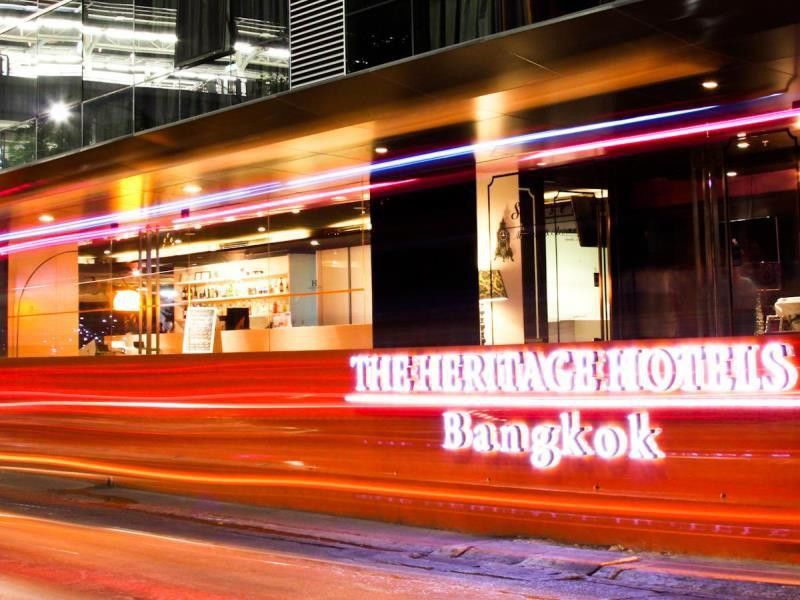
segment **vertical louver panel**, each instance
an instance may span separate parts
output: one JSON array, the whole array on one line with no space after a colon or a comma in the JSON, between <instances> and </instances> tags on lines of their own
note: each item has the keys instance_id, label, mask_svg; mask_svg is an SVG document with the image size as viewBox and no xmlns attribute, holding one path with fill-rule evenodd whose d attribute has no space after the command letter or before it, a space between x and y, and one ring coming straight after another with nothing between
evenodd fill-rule
<instances>
[{"instance_id":1,"label":"vertical louver panel","mask_svg":"<svg viewBox=\"0 0 800 600\"><path fill-rule=\"evenodd\" d=\"M291 87L296 87L345 74L344 0L290 0L290 44L291 58L290 67Z\"/></svg>"}]
</instances>

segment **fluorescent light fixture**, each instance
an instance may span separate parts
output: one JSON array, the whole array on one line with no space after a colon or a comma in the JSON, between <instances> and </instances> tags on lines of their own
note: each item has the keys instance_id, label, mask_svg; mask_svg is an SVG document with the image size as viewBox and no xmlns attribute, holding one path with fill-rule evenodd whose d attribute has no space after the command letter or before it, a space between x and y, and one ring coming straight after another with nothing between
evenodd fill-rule
<instances>
[{"instance_id":1,"label":"fluorescent light fixture","mask_svg":"<svg viewBox=\"0 0 800 600\"><path fill-rule=\"evenodd\" d=\"M719 87L719 83L715 80L714 80L709 79L702 82L702 87L707 90L713 90L718 88Z\"/></svg>"},{"instance_id":2,"label":"fluorescent light fixture","mask_svg":"<svg viewBox=\"0 0 800 600\"><path fill-rule=\"evenodd\" d=\"M384 146L377 146L379 147L375 147L374 151L376 154L383 155L388 153L388 148Z\"/></svg>"},{"instance_id":3,"label":"fluorescent light fixture","mask_svg":"<svg viewBox=\"0 0 800 600\"><path fill-rule=\"evenodd\" d=\"M54 221L55 219L52 215L48 214L43 214L39 216L38 220L43 223L50 223Z\"/></svg>"},{"instance_id":4,"label":"fluorescent light fixture","mask_svg":"<svg viewBox=\"0 0 800 600\"><path fill-rule=\"evenodd\" d=\"M726 172L726 176L731 177L735 177L739 174L737 173L739 172L731 170Z\"/></svg>"}]
</instances>

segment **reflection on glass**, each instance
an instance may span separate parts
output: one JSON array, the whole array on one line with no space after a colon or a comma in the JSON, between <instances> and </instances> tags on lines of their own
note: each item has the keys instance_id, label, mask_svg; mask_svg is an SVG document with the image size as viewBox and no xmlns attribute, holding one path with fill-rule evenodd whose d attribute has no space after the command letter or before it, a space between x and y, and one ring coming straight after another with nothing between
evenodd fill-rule
<instances>
[{"instance_id":1,"label":"reflection on glass","mask_svg":"<svg viewBox=\"0 0 800 600\"><path fill-rule=\"evenodd\" d=\"M176 24L177 0L135 0L134 45L134 76L136 83L147 82L174 70L174 56L177 37L175 32Z\"/></svg>"},{"instance_id":2,"label":"reflection on glass","mask_svg":"<svg viewBox=\"0 0 800 600\"><path fill-rule=\"evenodd\" d=\"M69 105L82 101L82 71L83 49L82 22L82 2L71 2L35 20L38 33L37 43L38 105L37 113L41 115L51 111L53 107L61 104Z\"/></svg>"},{"instance_id":3,"label":"reflection on glass","mask_svg":"<svg viewBox=\"0 0 800 600\"><path fill-rule=\"evenodd\" d=\"M96 2L84 2L83 11L83 99L88 100L129 86L133 84L135 37L133 26L134 22L134 8L132 0L105 0Z\"/></svg>"},{"instance_id":4,"label":"reflection on glass","mask_svg":"<svg viewBox=\"0 0 800 600\"><path fill-rule=\"evenodd\" d=\"M2 164L0 164L0 168L8 168L17 166L31 162L36 159L36 121L33 119L16 126L0 131L0 143L2 143Z\"/></svg>"},{"instance_id":5,"label":"reflection on glass","mask_svg":"<svg viewBox=\"0 0 800 600\"><path fill-rule=\"evenodd\" d=\"M132 353L147 352L145 311L153 310L153 335L158 334L158 342L151 338L150 352L180 353L191 306L213 309L222 335L214 351L250 351L314 349L342 343L351 347L368 347L371 333L371 277L368 204L341 202L330 206L307 209L297 207L241 219L185 226L151 235L151 272L148 278L145 243L137 237L83 244L79 249L80 295L80 353L90 355L105 353Z\"/></svg>"},{"instance_id":6,"label":"reflection on glass","mask_svg":"<svg viewBox=\"0 0 800 600\"><path fill-rule=\"evenodd\" d=\"M132 133L132 110L133 88L127 88L120 91L102 96L84 104L83 109L83 143L88 146Z\"/></svg>"},{"instance_id":7,"label":"reflection on glass","mask_svg":"<svg viewBox=\"0 0 800 600\"><path fill-rule=\"evenodd\" d=\"M348 71L353 72L409 56L412 54L412 13L410 0L395 0L390 2L349 13L346 18Z\"/></svg>"},{"instance_id":8,"label":"reflection on glass","mask_svg":"<svg viewBox=\"0 0 800 600\"><path fill-rule=\"evenodd\" d=\"M51 156L79 148L81 144L81 104L66 105L60 102L53 102L48 109L37 121L37 158L41 158Z\"/></svg>"}]
</instances>

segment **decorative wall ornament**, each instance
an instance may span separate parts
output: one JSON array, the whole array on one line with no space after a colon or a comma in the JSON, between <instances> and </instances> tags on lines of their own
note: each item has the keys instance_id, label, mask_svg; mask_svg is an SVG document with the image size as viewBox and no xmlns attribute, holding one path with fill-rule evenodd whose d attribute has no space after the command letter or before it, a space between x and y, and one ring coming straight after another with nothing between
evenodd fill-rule
<instances>
[{"instance_id":1,"label":"decorative wall ornament","mask_svg":"<svg viewBox=\"0 0 800 600\"><path fill-rule=\"evenodd\" d=\"M510 242L510 233L506 224L505 219L501 219L497 233L497 243L494 259L500 259L505 263L507 260L514 261L513 251Z\"/></svg>"}]
</instances>

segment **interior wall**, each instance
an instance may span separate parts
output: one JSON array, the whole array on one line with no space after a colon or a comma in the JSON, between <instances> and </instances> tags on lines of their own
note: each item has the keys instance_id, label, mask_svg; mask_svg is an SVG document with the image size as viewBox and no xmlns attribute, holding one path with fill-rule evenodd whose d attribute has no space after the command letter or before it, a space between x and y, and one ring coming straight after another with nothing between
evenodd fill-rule
<instances>
[{"instance_id":1,"label":"interior wall","mask_svg":"<svg viewBox=\"0 0 800 600\"><path fill-rule=\"evenodd\" d=\"M517 173L492 179L493 174L479 171L476 183L477 232L478 238L478 270L483 271L492 270L500 272L507 294L507 300L484 302L484 336L486 344L517 344L525 342L524 329L521 240L520 236L519 179ZM507 237L508 245L505 252L498 252L499 237Z\"/></svg>"},{"instance_id":2,"label":"interior wall","mask_svg":"<svg viewBox=\"0 0 800 600\"><path fill-rule=\"evenodd\" d=\"M70 356L78 355L78 319L79 299L77 245L63 245L12 254L8 258L8 355L12 357Z\"/></svg>"}]
</instances>

